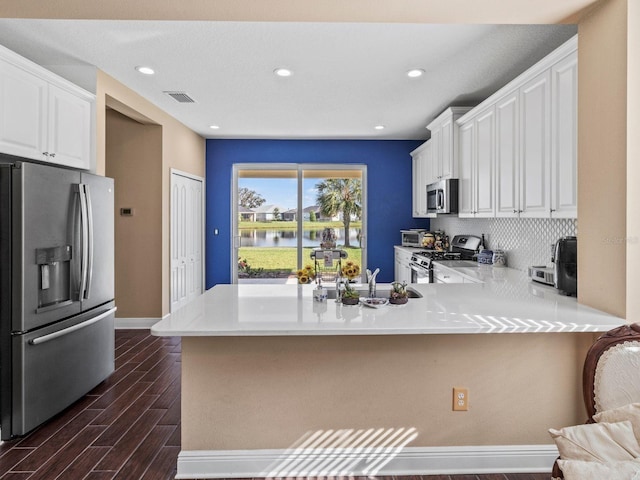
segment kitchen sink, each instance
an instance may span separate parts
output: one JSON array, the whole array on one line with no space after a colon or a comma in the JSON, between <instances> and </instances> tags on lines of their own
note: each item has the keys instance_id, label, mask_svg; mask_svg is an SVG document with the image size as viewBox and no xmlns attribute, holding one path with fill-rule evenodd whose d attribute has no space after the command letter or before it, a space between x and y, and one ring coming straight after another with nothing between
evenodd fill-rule
<instances>
[{"instance_id":1,"label":"kitchen sink","mask_svg":"<svg viewBox=\"0 0 640 480\"><path fill-rule=\"evenodd\" d=\"M389 298L391 287L378 286L376 290L376 297L381 298ZM408 298L422 298L422 294L415 290L410 287L407 287ZM369 296L369 292L368 287L364 287L355 289L361 297L365 298ZM335 288L329 288L327 284L327 299L336 299L336 292Z\"/></svg>"}]
</instances>

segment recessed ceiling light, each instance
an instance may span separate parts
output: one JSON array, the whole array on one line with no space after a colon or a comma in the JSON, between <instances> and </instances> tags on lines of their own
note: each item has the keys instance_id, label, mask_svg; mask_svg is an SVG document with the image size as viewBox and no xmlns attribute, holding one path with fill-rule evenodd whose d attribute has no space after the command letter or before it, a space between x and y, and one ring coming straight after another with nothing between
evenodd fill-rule
<instances>
[{"instance_id":1,"label":"recessed ceiling light","mask_svg":"<svg viewBox=\"0 0 640 480\"><path fill-rule=\"evenodd\" d=\"M278 68L274 70L274 74L278 75L276 76L286 77L290 76L294 73L292 71L286 68Z\"/></svg>"},{"instance_id":2,"label":"recessed ceiling light","mask_svg":"<svg viewBox=\"0 0 640 480\"><path fill-rule=\"evenodd\" d=\"M210 125L210 127L208 128L215 130L220 129L220 126L216 125Z\"/></svg>"},{"instance_id":3,"label":"recessed ceiling light","mask_svg":"<svg viewBox=\"0 0 640 480\"><path fill-rule=\"evenodd\" d=\"M407 76L411 78L416 78L422 76L425 72L424 70L420 69L412 69L407 72Z\"/></svg>"},{"instance_id":4,"label":"recessed ceiling light","mask_svg":"<svg viewBox=\"0 0 640 480\"><path fill-rule=\"evenodd\" d=\"M377 125L373 128L375 129L378 130L382 130L386 127L383 125Z\"/></svg>"},{"instance_id":5,"label":"recessed ceiling light","mask_svg":"<svg viewBox=\"0 0 640 480\"><path fill-rule=\"evenodd\" d=\"M146 75L153 75L155 72L152 68L144 66L136 66L135 69L140 73Z\"/></svg>"}]
</instances>

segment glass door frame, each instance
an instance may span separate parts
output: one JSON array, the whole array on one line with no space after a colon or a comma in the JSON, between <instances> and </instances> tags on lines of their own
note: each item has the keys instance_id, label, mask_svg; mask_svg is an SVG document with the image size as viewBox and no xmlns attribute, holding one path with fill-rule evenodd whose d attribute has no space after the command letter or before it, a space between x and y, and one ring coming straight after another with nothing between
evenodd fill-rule
<instances>
[{"instance_id":1,"label":"glass door frame","mask_svg":"<svg viewBox=\"0 0 640 480\"><path fill-rule=\"evenodd\" d=\"M296 227L297 235L297 269L301 269L304 263L302 243L303 239L303 187L304 171L309 170L353 171L358 169L361 173L362 213L361 218L361 234L360 238L361 258L361 271L365 273L367 265L367 164L352 164L344 163L336 164L306 163L302 164L294 163L240 163L232 165L231 192L231 220L230 237L231 257L231 284L238 284L238 251L240 247L240 241L238 221L238 172L242 170L278 170L297 171L297 223Z\"/></svg>"}]
</instances>

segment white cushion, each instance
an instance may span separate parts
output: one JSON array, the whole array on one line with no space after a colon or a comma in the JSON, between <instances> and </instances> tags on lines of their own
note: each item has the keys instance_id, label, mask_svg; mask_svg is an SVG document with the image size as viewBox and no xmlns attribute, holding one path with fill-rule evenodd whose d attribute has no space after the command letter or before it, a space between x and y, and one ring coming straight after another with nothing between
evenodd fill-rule
<instances>
[{"instance_id":1,"label":"white cushion","mask_svg":"<svg viewBox=\"0 0 640 480\"><path fill-rule=\"evenodd\" d=\"M632 424L628 421L613 423L597 423L566 427L560 430L549 429L549 432L557 445L561 459L592 461L604 463L609 462L632 460L640 457L640 446L633 433Z\"/></svg>"},{"instance_id":2,"label":"white cushion","mask_svg":"<svg viewBox=\"0 0 640 480\"><path fill-rule=\"evenodd\" d=\"M640 382L637 375L640 371L640 341L630 341L615 345L604 352L598 361L595 374L594 385L594 396L596 412L614 409L635 402L640 402Z\"/></svg>"},{"instance_id":3,"label":"white cushion","mask_svg":"<svg viewBox=\"0 0 640 480\"><path fill-rule=\"evenodd\" d=\"M640 445L640 403L633 403L615 409L603 411L594 415L594 420L599 423L611 423L625 421L630 421L635 437Z\"/></svg>"},{"instance_id":4,"label":"white cushion","mask_svg":"<svg viewBox=\"0 0 640 480\"><path fill-rule=\"evenodd\" d=\"M640 480L640 460L632 461L614 462L605 464L596 462L573 460L558 460L558 463L563 473L565 480Z\"/></svg>"}]
</instances>

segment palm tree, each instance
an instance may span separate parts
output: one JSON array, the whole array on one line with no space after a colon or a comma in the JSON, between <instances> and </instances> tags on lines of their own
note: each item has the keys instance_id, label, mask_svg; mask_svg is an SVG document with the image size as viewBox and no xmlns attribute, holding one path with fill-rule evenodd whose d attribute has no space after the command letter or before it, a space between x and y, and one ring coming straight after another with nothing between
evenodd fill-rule
<instances>
[{"instance_id":1,"label":"palm tree","mask_svg":"<svg viewBox=\"0 0 640 480\"><path fill-rule=\"evenodd\" d=\"M362 196L361 181L357 179L345 178L347 179L326 179L316 185L317 192L317 202L323 215L331 218L341 212L345 232L344 237L344 247L350 247L349 236L349 228L352 216L360 218L362 211Z\"/></svg>"}]
</instances>

